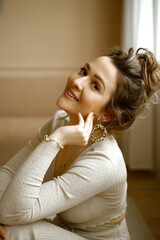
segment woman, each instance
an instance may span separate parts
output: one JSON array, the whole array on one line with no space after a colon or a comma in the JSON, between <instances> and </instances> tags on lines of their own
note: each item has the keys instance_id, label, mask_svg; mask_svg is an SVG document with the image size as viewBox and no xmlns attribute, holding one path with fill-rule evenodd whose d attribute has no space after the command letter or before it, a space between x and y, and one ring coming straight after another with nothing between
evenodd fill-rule
<instances>
[{"instance_id":1,"label":"woman","mask_svg":"<svg viewBox=\"0 0 160 240\"><path fill-rule=\"evenodd\" d=\"M6 231L9 239L17 240L22 239L66 239L104 239L125 240L130 239L125 221L127 184L126 179L126 169L122 154L113 136L129 128L145 106L149 99L160 87L159 65L152 53L145 49L138 49L134 58L132 49L127 53L117 47L110 50L106 56L102 56L83 66L79 72L74 74L69 77L63 94L57 99L57 104L61 110L43 126L36 137L29 141L27 145L1 169L0 176L0 223L4 224L1 228L1 237ZM51 216L56 216L54 221L46 220Z\"/></svg>"}]
</instances>

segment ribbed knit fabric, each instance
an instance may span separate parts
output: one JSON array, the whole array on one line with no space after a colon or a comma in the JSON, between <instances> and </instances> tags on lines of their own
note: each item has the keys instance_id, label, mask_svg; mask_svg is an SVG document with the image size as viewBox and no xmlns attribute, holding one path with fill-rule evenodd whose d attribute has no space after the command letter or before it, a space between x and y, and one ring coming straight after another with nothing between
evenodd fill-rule
<instances>
[{"instance_id":1,"label":"ribbed knit fabric","mask_svg":"<svg viewBox=\"0 0 160 240\"><path fill-rule=\"evenodd\" d=\"M126 193L127 189L126 174L126 169L123 157L119 148L115 140L112 136L108 135L106 139L99 143L93 143L75 160L66 173L56 178L54 176L54 160L59 150L59 148L56 142L47 142L43 141L43 135L52 133L58 126L67 125L68 121L64 117L65 111L58 111L54 117L50 119L40 130L37 136L32 140L16 155L4 166L0 170L0 223L7 225L13 225L26 224L47 218L51 215L58 215L60 221L63 227L70 229L89 232L93 232L100 231L102 226L107 222L121 215L124 211L126 207ZM93 239L99 239L98 237Z\"/></svg>"}]
</instances>

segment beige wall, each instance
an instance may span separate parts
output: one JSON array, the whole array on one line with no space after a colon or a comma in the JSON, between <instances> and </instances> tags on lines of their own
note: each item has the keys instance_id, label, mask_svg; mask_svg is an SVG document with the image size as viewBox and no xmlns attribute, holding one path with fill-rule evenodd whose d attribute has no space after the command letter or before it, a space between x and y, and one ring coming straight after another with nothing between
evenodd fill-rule
<instances>
[{"instance_id":1,"label":"beige wall","mask_svg":"<svg viewBox=\"0 0 160 240\"><path fill-rule=\"evenodd\" d=\"M84 63L101 54L109 47L115 44L119 44L120 38L120 28L121 10L122 0L26 0L13 0L15 1L6 0L2 2L0 12L0 100L0 116L43 115L51 115L56 108L56 100L65 85L66 79L70 73L78 70Z\"/></svg>"},{"instance_id":2,"label":"beige wall","mask_svg":"<svg viewBox=\"0 0 160 240\"><path fill-rule=\"evenodd\" d=\"M119 44L120 38L120 25L122 0L13 0L0 0L0 133L0 153L1 151L0 165L4 164L13 155L36 133L38 129L46 120L50 116L56 111L56 100L63 90L67 76L71 73L78 70L84 63L101 54L109 47L115 44Z\"/></svg>"},{"instance_id":3,"label":"beige wall","mask_svg":"<svg viewBox=\"0 0 160 240\"><path fill-rule=\"evenodd\" d=\"M100 54L108 47L114 44L119 44L119 33L121 6L121 0L38 0L13 0L2 0L0 23L0 68L34 68L73 67L77 67L83 62Z\"/></svg>"}]
</instances>

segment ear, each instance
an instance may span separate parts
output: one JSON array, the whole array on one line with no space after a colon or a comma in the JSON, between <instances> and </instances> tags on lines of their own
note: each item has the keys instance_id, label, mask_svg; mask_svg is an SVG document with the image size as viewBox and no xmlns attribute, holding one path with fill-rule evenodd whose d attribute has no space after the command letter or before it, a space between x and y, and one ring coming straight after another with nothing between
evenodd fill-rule
<instances>
[{"instance_id":1,"label":"ear","mask_svg":"<svg viewBox=\"0 0 160 240\"><path fill-rule=\"evenodd\" d=\"M103 122L110 122L113 118L111 114L105 112L105 113L102 114L103 120Z\"/></svg>"}]
</instances>

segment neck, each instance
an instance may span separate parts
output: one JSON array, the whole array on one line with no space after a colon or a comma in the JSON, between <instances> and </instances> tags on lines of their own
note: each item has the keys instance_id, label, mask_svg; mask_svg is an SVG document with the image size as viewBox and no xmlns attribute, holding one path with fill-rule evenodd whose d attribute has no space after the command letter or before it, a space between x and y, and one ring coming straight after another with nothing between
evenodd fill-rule
<instances>
[{"instance_id":1,"label":"neck","mask_svg":"<svg viewBox=\"0 0 160 240\"><path fill-rule=\"evenodd\" d=\"M78 116L70 114L71 113L68 113L69 119L69 125L77 125L79 121L78 118ZM94 136L98 139L99 138L103 135L103 130L99 129L96 129L94 132ZM86 146L86 147L94 142L91 140L93 139L89 138L88 143ZM96 120L93 124L97 124Z\"/></svg>"},{"instance_id":2,"label":"neck","mask_svg":"<svg viewBox=\"0 0 160 240\"><path fill-rule=\"evenodd\" d=\"M78 118L79 117L74 115L68 114L69 118L69 125L77 125L79 121Z\"/></svg>"}]
</instances>

